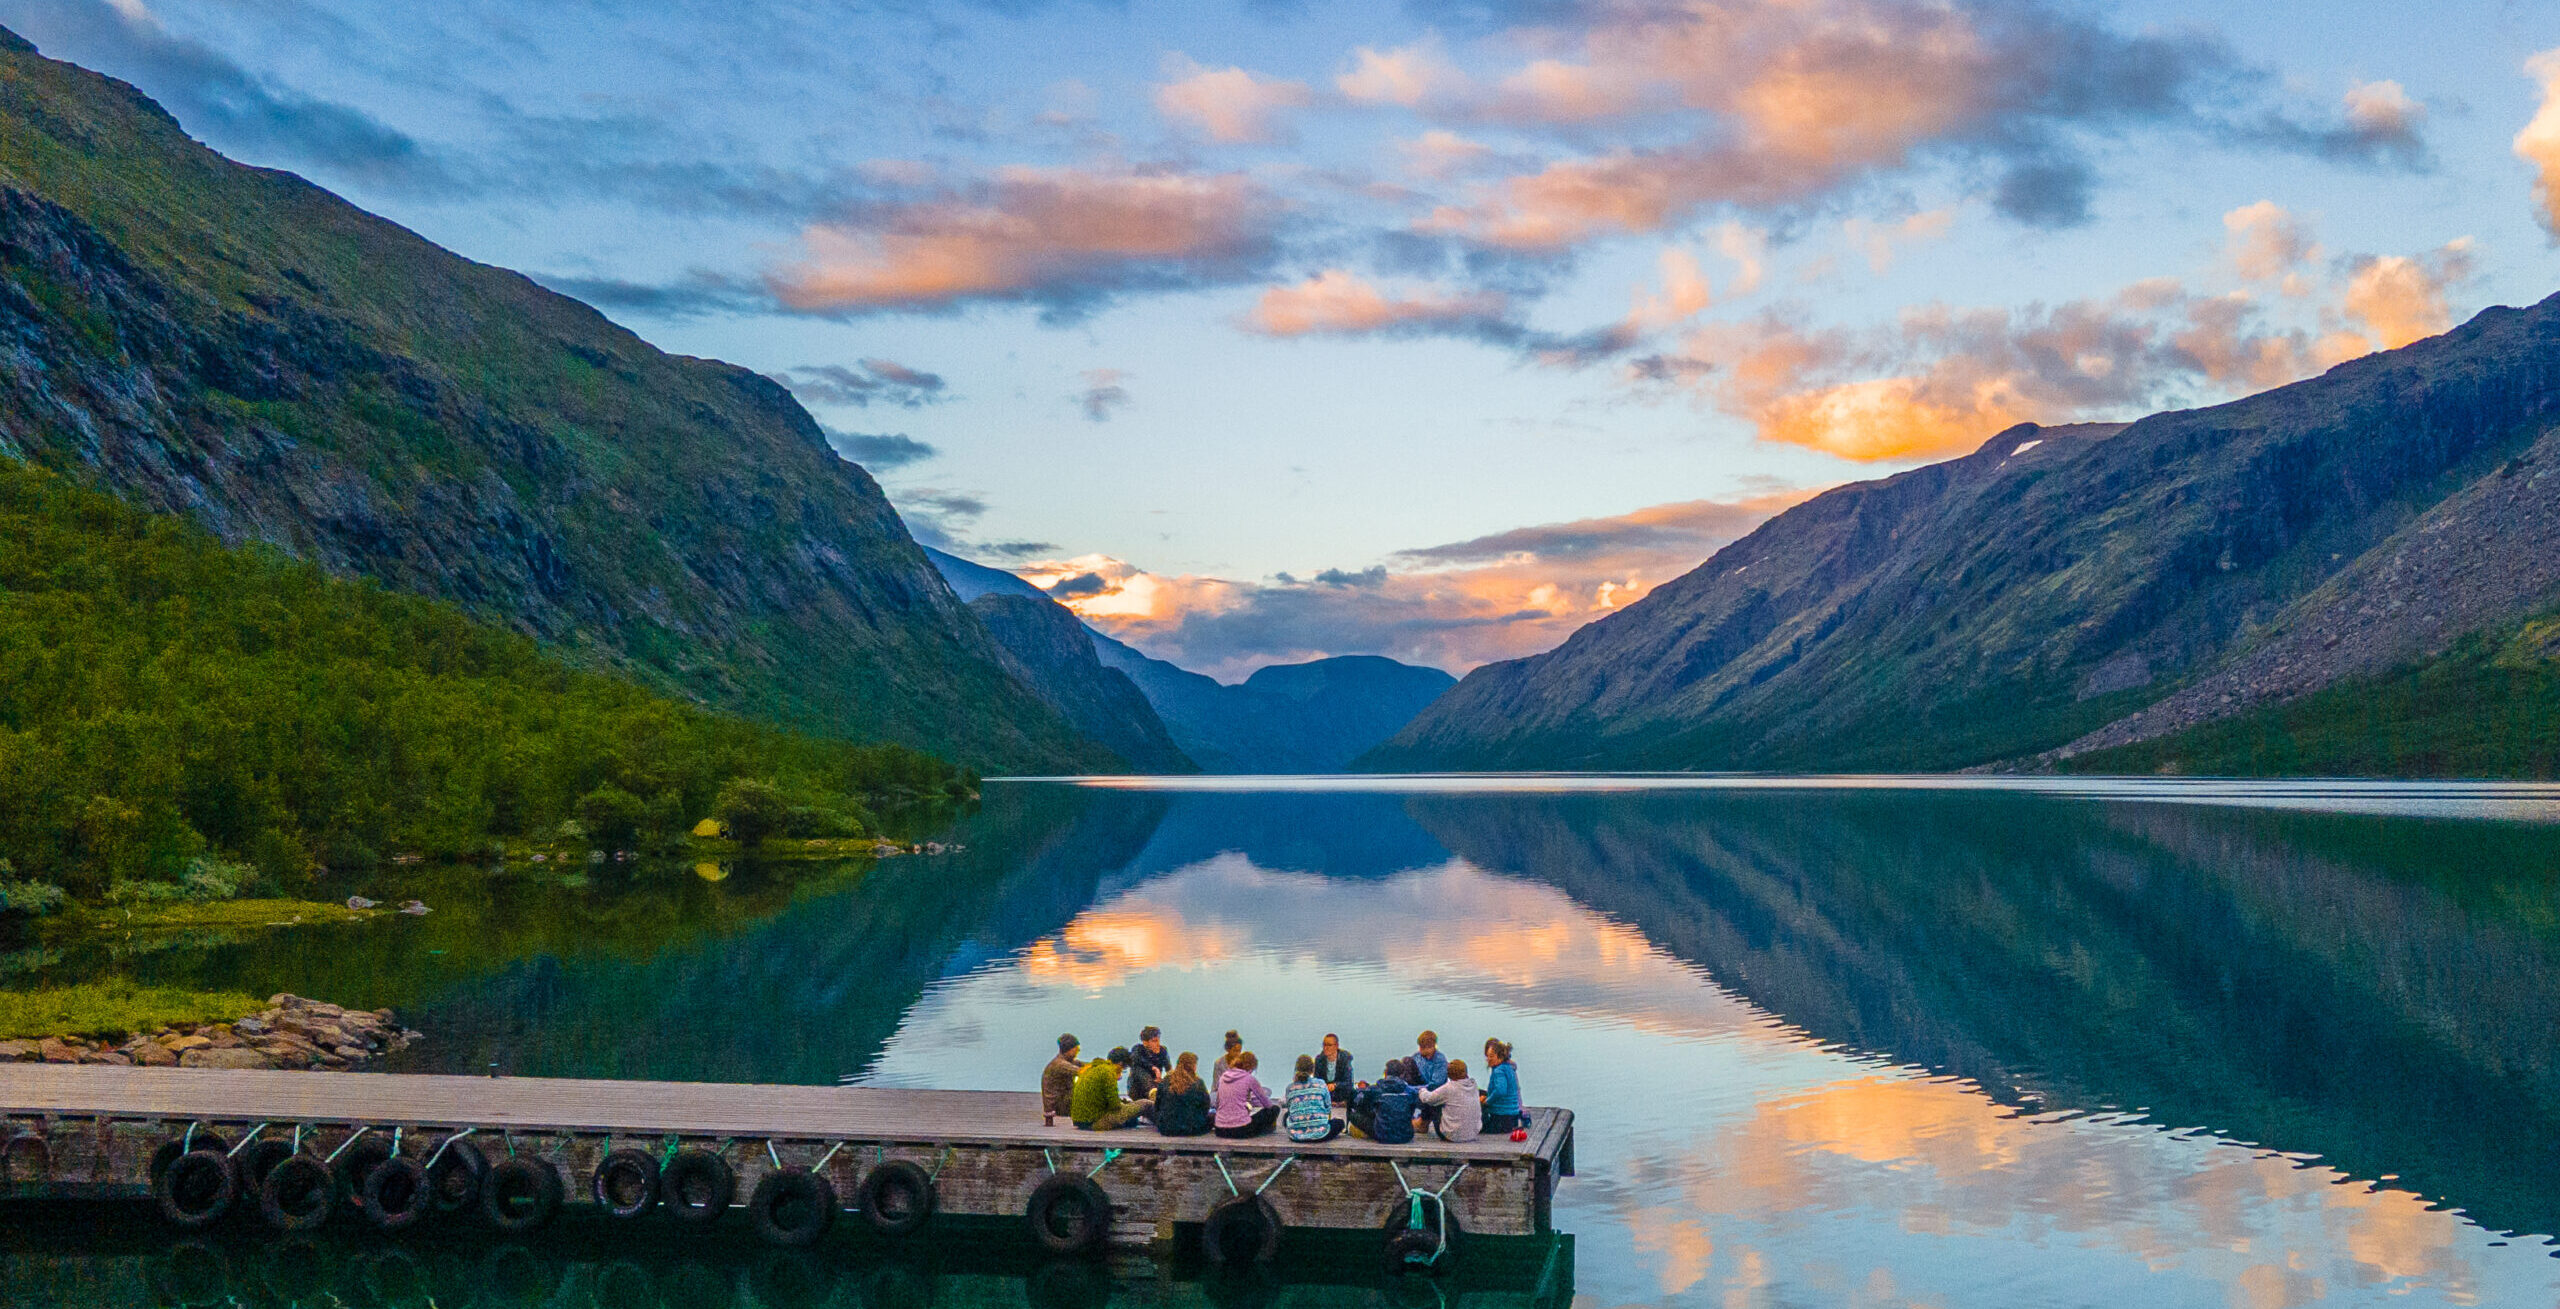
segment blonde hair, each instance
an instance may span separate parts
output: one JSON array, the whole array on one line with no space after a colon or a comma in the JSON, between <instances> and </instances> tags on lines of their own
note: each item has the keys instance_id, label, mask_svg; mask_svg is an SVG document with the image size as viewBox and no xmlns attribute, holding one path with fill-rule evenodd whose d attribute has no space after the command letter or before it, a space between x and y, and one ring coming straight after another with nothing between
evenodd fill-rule
<instances>
[{"instance_id":1,"label":"blonde hair","mask_svg":"<svg viewBox=\"0 0 2560 1309\"><path fill-rule=\"evenodd\" d=\"M1185 1092L1202 1082L1197 1073L1198 1056L1192 1052L1183 1052L1179 1057L1174 1068L1164 1079L1164 1086L1176 1092Z\"/></svg>"}]
</instances>

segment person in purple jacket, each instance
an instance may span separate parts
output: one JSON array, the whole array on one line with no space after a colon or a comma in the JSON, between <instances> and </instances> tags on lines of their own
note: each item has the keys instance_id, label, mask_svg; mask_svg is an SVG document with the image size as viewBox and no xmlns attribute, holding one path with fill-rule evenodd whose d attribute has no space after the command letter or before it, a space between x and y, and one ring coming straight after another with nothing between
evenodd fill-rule
<instances>
[{"instance_id":1,"label":"person in purple jacket","mask_svg":"<svg viewBox=\"0 0 2560 1309\"><path fill-rule=\"evenodd\" d=\"M1255 1074L1259 1061L1251 1051L1239 1051L1228 1068L1219 1075L1215 1092L1214 1135L1227 1138L1252 1138L1272 1132L1281 1110Z\"/></svg>"}]
</instances>

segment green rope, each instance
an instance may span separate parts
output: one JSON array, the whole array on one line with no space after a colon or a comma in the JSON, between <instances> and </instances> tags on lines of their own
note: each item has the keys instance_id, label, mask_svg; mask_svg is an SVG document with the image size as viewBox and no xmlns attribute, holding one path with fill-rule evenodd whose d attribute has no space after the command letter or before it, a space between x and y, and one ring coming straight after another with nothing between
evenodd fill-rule
<instances>
[{"instance_id":1,"label":"green rope","mask_svg":"<svg viewBox=\"0 0 2560 1309\"><path fill-rule=\"evenodd\" d=\"M773 1141L768 1138L763 1143L767 1150L770 1161L776 1170L782 1169L783 1165L775 1149Z\"/></svg>"},{"instance_id":2,"label":"green rope","mask_svg":"<svg viewBox=\"0 0 2560 1309\"><path fill-rule=\"evenodd\" d=\"M1213 1160L1217 1165L1232 1195L1242 1195L1227 1167L1222 1154L1213 1154Z\"/></svg>"},{"instance_id":3,"label":"green rope","mask_svg":"<svg viewBox=\"0 0 2560 1309\"><path fill-rule=\"evenodd\" d=\"M1274 1168L1270 1172L1255 1189L1254 1194L1258 1196L1284 1171L1297 1161L1297 1156L1292 1155L1285 1158Z\"/></svg>"},{"instance_id":4,"label":"green rope","mask_svg":"<svg viewBox=\"0 0 2560 1309\"><path fill-rule=\"evenodd\" d=\"M1124 1152L1118 1148L1111 1148L1106 1150L1101 1161L1094 1166L1087 1174L1089 1178L1097 1174L1110 1163L1116 1160Z\"/></svg>"},{"instance_id":5,"label":"green rope","mask_svg":"<svg viewBox=\"0 0 2560 1309\"><path fill-rule=\"evenodd\" d=\"M236 1156L251 1143L271 1124L267 1122L261 1122L252 1128L239 1143L226 1152L226 1157Z\"/></svg>"},{"instance_id":6,"label":"green rope","mask_svg":"<svg viewBox=\"0 0 2560 1309\"><path fill-rule=\"evenodd\" d=\"M955 1147L945 1146L933 1169L928 1174L928 1182L937 1181L939 1173L943 1168L954 1156Z\"/></svg>"}]
</instances>

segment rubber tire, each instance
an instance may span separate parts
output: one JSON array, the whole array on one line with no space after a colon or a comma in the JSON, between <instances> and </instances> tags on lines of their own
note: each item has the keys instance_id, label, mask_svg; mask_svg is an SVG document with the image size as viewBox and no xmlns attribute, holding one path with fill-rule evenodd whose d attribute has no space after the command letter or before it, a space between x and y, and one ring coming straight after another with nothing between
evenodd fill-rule
<instances>
[{"instance_id":1,"label":"rubber tire","mask_svg":"<svg viewBox=\"0 0 2560 1309\"><path fill-rule=\"evenodd\" d=\"M431 1152L432 1165L427 1172L434 1205L438 1213L448 1215L476 1210L488 1170L487 1157L469 1140L449 1140L435 1152Z\"/></svg>"},{"instance_id":2,"label":"rubber tire","mask_svg":"<svg viewBox=\"0 0 2560 1309\"><path fill-rule=\"evenodd\" d=\"M267 1176L279 1162L297 1152L287 1140L261 1139L252 1142L230 1155L230 1165L234 1174L236 1189L244 1204L253 1205Z\"/></svg>"},{"instance_id":3,"label":"rubber tire","mask_svg":"<svg viewBox=\"0 0 2560 1309\"><path fill-rule=\"evenodd\" d=\"M1258 1195L1233 1196L1213 1207L1204 1221L1201 1233L1202 1250L1211 1263L1236 1266L1268 1262L1276 1254L1284 1225L1272 1203Z\"/></svg>"},{"instance_id":4,"label":"rubber tire","mask_svg":"<svg viewBox=\"0 0 2560 1309\"><path fill-rule=\"evenodd\" d=\"M237 1181L220 1147L185 1151L159 1174L152 1189L160 1212L170 1223L184 1230L201 1229L219 1220L229 1212L238 1194Z\"/></svg>"},{"instance_id":5,"label":"rubber tire","mask_svg":"<svg viewBox=\"0 0 2560 1309\"><path fill-rule=\"evenodd\" d=\"M641 1150L625 1148L612 1151L599 1163L591 1180L591 1196L605 1212L616 1219L634 1219L644 1216L656 1207L660 1194L660 1168L654 1156ZM634 1186L638 1194L617 1199L617 1193Z\"/></svg>"},{"instance_id":6,"label":"rubber tire","mask_svg":"<svg viewBox=\"0 0 2560 1309\"><path fill-rule=\"evenodd\" d=\"M229 1143L217 1135L199 1130L190 1139L184 1134L171 1138L155 1150L150 1166L150 1176L155 1188L161 1176L182 1154L192 1150L211 1149L220 1152L227 1152Z\"/></svg>"},{"instance_id":7,"label":"rubber tire","mask_svg":"<svg viewBox=\"0 0 2560 1309\"><path fill-rule=\"evenodd\" d=\"M1425 1259L1438 1247L1438 1237L1430 1232L1407 1229L1393 1232L1386 1243L1384 1254L1384 1272L1391 1279L1404 1277L1418 1272L1430 1276L1438 1276L1447 1270L1452 1260L1445 1253L1438 1261L1429 1263L1417 1262L1417 1257Z\"/></svg>"},{"instance_id":8,"label":"rubber tire","mask_svg":"<svg viewBox=\"0 0 2560 1309\"><path fill-rule=\"evenodd\" d=\"M395 1155L374 1166L367 1174L358 1203L362 1213L378 1231L393 1232L412 1227L436 1211L425 1168L415 1159Z\"/></svg>"},{"instance_id":9,"label":"rubber tire","mask_svg":"<svg viewBox=\"0 0 2560 1309\"><path fill-rule=\"evenodd\" d=\"M735 1172L725 1160L707 1151L682 1150L665 1166L660 1177L660 1197L671 1217L682 1225L700 1227L714 1225L733 1203L736 1186Z\"/></svg>"},{"instance_id":10,"label":"rubber tire","mask_svg":"<svg viewBox=\"0 0 2560 1309\"><path fill-rule=\"evenodd\" d=\"M349 1210L360 1209L364 1183L375 1168L393 1156L394 1152L389 1142L369 1136L344 1148L332 1164L338 1180L340 1192Z\"/></svg>"},{"instance_id":11,"label":"rubber tire","mask_svg":"<svg viewBox=\"0 0 2560 1309\"><path fill-rule=\"evenodd\" d=\"M769 1245L800 1249L816 1242L829 1230L839 1209L838 1198L830 1180L804 1168L784 1168L764 1173L754 1188L747 1205L748 1221L758 1237Z\"/></svg>"},{"instance_id":12,"label":"rubber tire","mask_svg":"<svg viewBox=\"0 0 2560 1309\"><path fill-rule=\"evenodd\" d=\"M1112 1207L1104 1190L1088 1176L1071 1173L1054 1174L1033 1191L1025 1207L1025 1218L1034 1239L1050 1254L1083 1254L1099 1248L1107 1240L1112 1222Z\"/></svg>"},{"instance_id":13,"label":"rubber tire","mask_svg":"<svg viewBox=\"0 0 2560 1309\"><path fill-rule=\"evenodd\" d=\"M319 1160L307 1154L298 1153L278 1162L269 1172L259 1191L259 1213L272 1229L282 1232L304 1232L318 1229L326 1223L338 1204L336 1176Z\"/></svg>"},{"instance_id":14,"label":"rubber tire","mask_svg":"<svg viewBox=\"0 0 2560 1309\"><path fill-rule=\"evenodd\" d=\"M483 1180L480 1209L484 1220L501 1233L520 1234L536 1231L556 1216L564 1198L564 1186L557 1168L531 1158L510 1156L495 1163Z\"/></svg>"},{"instance_id":15,"label":"rubber tire","mask_svg":"<svg viewBox=\"0 0 2560 1309\"><path fill-rule=\"evenodd\" d=\"M858 1185L855 1204L872 1231L884 1237L906 1237L921 1231L932 1221L938 1201L934 1180L921 1166L907 1160L891 1160L875 1166Z\"/></svg>"}]
</instances>

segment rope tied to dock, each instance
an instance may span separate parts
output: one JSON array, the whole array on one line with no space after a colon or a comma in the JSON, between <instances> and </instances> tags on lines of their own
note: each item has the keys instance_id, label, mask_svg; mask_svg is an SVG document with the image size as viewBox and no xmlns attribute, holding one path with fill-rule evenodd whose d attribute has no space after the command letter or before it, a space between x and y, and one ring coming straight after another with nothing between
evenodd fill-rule
<instances>
[{"instance_id":1,"label":"rope tied to dock","mask_svg":"<svg viewBox=\"0 0 2560 1309\"><path fill-rule=\"evenodd\" d=\"M1448 1209L1444 1194L1472 1167L1471 1163L1462 1163L1436 1190L1424 1191L1416 1187L1405 1177L1398 1162L1390 1159L1391 1170L1404 1191L1409 1204L1408 1227L1412 1230L1421 1230L1425 1224L1425 1198L1431 1201L1430 1208L1435 1212L1436 1242L1426 1264L1438 1264L1446 1254L1448 1249Z\"/></svg>"},{"instance_id":2,"label":"rope tied to dock","mask_svg":"<svg viewBox=\"0 0 2560 1309\"><path fill-rule=\"evenodd\" d=\"M811 1167L810 1172L823 1172L838 1152L842 1150L850 1142L838 1141Z\"/></svg>"},{"instance_id":3,"label":"rope tied to dock","mask_svg":"<svg viewBox=\"0 0 2560 1309\"><path fill-rule=\"evenodd\" d=\"M477 1128L467 1127L456 1133L449 1134L431 1155L424 1166L431 1170L454 1143L475 1133Z\"/></svg>"},{"instance_id":4,"label":"rope tied to dock","mask_svg":"<svg viewBox=\"0 0 2560 1309\"><path fill-rule=\"evenodd\" d=\"M1268 1172L1251 1193L1258 1197L1284 1171L1298 1161L1298 1156L1292 1155L1286 1157ZM1213 1160L1217 1165L1232 1195L1240 1198L1244 1193L1238 1186L1222 1154L1213 1154Z\"/></svg>"},{"instance_id":5,"label":"rope tied to dock","mask_svg":"<svg viewBox=\"0 0 2560 1309\"><path fill-rule=\"evenodd\" d=\"M928 1173L928 1182L937 1181L940 1172L954 1156L956 1147L946 1145L934 1166Z\"/></svg>"},{"instance_id":6,"label":"rope tied to dock","mask_svg":"<svg viewBox=\"0 0 2560 1309\"><path fill-rule=\"evenodd\" d=\"M374 1129L369 1125L362 1125L342 1142L324 1158L323 1163L334 1163L338 1156Z\"/></svg>"},{"instance_id":7,"label":"rope tied to dock","mask_svg":"<svg viewBox=\"0 0 2560 1309\"><path fill-rule=\"evenodd\" d=\"M1089 1178L1096 1175L1104 1168L1121 1156L1122 1150L1118 1148L1108 1148L1104 1153L1102 1159L1085 1175Z\"/></svg>"},{"instance_id":8,"label":"rope tied to dock","mask_svg":"<svg viewBox=\"0 0 2560 1309\"><path fill-rule=\"evenodd\" d=\"M763 1141L768 1154L769 1159L776 1170L784 1168L772 1139L768 1138Z\"/></svg>"},{"instance_id":9,"label":"rope tied to dock","mask_svg":"<svg viewBox=\"0 0 2560 1309\"><path fill-rule=\"evenodd\" d=\"M269 1122L260 1122L254 1126L242 1139L239 1143L231 1147L226 1153L226 1157L234 1157L254 1142L265 1129L271 1125Z\"/></svg>"}]
</instances>

